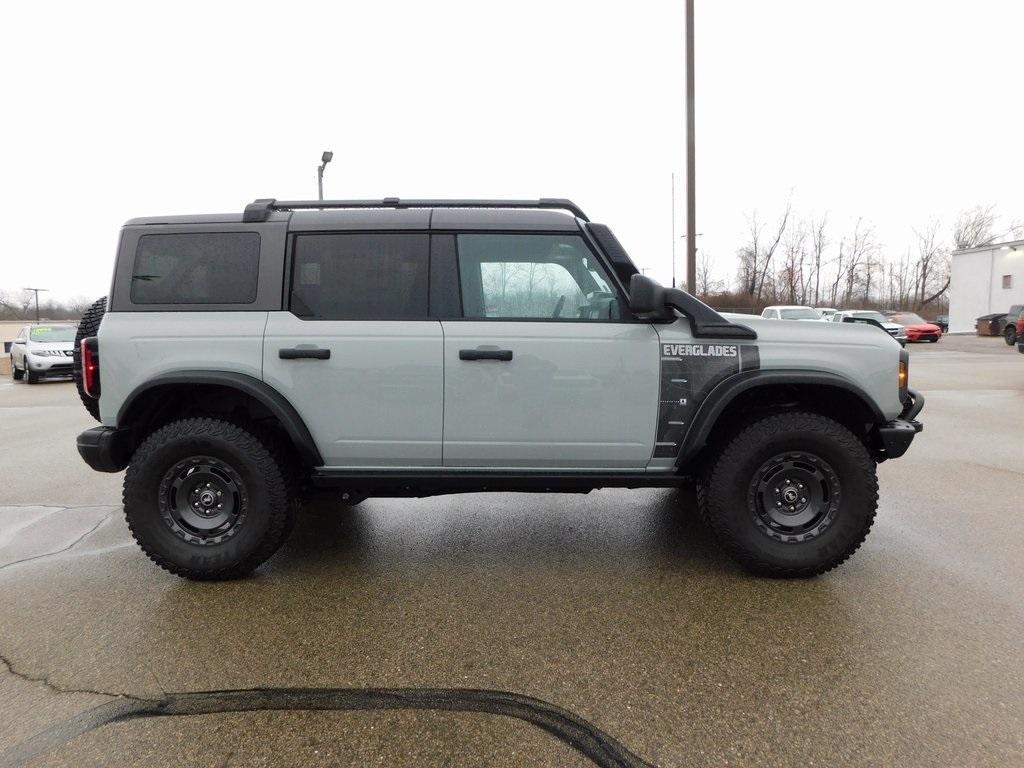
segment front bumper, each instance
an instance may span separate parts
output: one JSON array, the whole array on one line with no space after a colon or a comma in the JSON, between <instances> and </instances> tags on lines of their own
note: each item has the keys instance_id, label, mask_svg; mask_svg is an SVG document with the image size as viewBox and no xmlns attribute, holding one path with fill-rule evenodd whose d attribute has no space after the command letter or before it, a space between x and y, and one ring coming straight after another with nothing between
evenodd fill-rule
<instances>
[{"instance_id":1,"label":"front bumper","mask_svg":"<svg viewBox=\"0 0 1024 768\"><path fill-rule=\"evenodd\" d=\"M66 356L56 357L42 357L34 355L26 355L25 362L26 368L39 376L71 376L73 371L73 363L72 358Z\"/></svg>"},{"instance_id":2,"label":"front bumper","mask_svg":"<svg viewBox=\"0 0 1024 768\"><path fill-rule=\"evenodd\" d=\"M900 458L909 448L915 436L923 430L923 424L916 418L924 407L925 397L915 390L907 389L910 399L898 418L876 428L881 446L881 459Z\"/></svg>"},{"instance_id":3,"label":"front bumper","mask_svg":"<svg viewBox=\"0 0 1024 768\"><path fill-rule=\"evenodd\" d=\"M77 438L77 448L84 461L94 470L104 472L119 472L126 467L130 459L133 442L131 430L100 426L83 431Z\"/></svg>"}]
</instances>

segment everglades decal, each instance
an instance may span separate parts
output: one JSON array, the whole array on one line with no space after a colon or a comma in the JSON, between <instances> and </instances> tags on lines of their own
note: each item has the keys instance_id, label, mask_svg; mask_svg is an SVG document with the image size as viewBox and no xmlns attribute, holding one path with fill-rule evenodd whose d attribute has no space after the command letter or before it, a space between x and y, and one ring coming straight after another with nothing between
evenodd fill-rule
<instances>
[{"instance_id":1,"label":"everglades decal","mask_svg":"<svg viewBox=\"0 0 1024 768\"><path fill-rule=\"evenodd\" d=\"M713 388L724 379L741 371L759 369L758 346L745 344L724 344L674 343L662 342L661 347L661 377L658 431L653 458L675 457L678 453L693 415Z\"/></svg>"}]
</instances>

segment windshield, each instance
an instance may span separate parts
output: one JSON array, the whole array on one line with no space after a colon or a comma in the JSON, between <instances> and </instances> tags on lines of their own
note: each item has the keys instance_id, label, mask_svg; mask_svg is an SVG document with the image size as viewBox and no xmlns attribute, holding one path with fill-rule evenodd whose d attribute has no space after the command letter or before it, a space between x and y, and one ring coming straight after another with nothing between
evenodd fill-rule
<instances>
[{"instance_id":1,"label":"windshield","mask_svg":"<svg viewBox=\"0 0 1024 768\"><path fill-rule=\"evenodd\" d=\"M30 332L30 340L36 342L48 343L53 342L74 342L76 333L76 326L62 325L60 326L41 326L33 327Z\"/></svg>"},{"instance_id":2,"label":"windshield","mask_svg":"<svg viewBox=\"0 0 1024 768\"><path fill-rule=\"evenodd\" d=\"M791 309L784 309L780 310L781 318L795 320L821 320L820 315L814 310L810 308L793 308Z\"/></svg>"},{"instance_id":3,"label":"windshield","mask_svg":"<svg viewBox=\"0 0 1024 768\"><path fill-rule=\"evenodd\" d=\"M906 325L907 324L923 324L927 322L917 314L913 313L897 313L891 317L891 321L897 323Z\"/></svg>"},{"instance_id":4,"label":"windshield","mask_svg":"<svg viewBox=\"0 0 1024 768\"><path fill-rule=\"evenodd\" d=\"M874 320L880 323L884 323L891 322L879 312L875 311L864 311L862 312L856 312L850 313L852 317L863 318Z\"/></svg>"}]
</instances>

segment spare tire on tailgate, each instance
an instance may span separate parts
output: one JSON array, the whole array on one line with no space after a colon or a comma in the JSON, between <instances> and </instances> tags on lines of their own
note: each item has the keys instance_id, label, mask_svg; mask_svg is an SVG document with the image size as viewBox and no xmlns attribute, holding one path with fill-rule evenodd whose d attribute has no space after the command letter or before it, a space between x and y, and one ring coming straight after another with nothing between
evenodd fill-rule
<instances>
[{"instance_id":1,"label":"spare tire on tailgate","mask_svg":"<svg viewBox=\"0 0 1024 768\"><path fill-rule=\"evenodd\" d=\"M96 335L106 309L107 298L103 297L94 302L84 314L77 330L73 353L73 376L80 399L88 412L98 421L100 420L99 407L99 401L86 394L83 387L81 365L81 339Z\"/></svg>"}]
</instances>

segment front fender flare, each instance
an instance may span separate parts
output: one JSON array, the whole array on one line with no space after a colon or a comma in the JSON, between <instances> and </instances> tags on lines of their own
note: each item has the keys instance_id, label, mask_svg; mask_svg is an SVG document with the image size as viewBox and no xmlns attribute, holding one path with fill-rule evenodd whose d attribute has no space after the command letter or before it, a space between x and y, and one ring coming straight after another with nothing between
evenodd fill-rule
<instances>
[{"instance_id":1,"label":"front fender flare","mask_svg":"<svg viewBox=\"0 0 1024 768\"><path fill-rule=\"evenodd\" d=\"M705 446L717 420L736 397L755 388L776 385L814 385L841 389L854 395L864 404L879 425L888 421L874 400L857 385L845 377L830 372L793 369L771 369L740 372L725 379L710 392L698 409L686 433L682 447L676 459L676 466L684 466Z\"/></svg>"}]
</instances>

